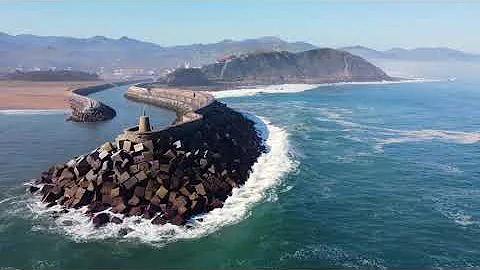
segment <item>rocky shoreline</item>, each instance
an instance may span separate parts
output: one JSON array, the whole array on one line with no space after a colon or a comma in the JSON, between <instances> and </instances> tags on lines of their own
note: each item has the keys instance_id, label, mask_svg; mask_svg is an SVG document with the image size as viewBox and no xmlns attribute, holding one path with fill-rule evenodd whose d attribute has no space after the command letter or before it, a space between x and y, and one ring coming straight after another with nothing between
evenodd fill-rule
<instances>
[{"instance_id":1,"label":"rocky shoreline","mask_svg":"<svg viewBox=\"0 0 480 270\"><path fill-rule=\"evenodd\" d=\"M77 157L65 163L57 164L53 166L30 184L30 191L40 195L41 201L49 207L60 204L66 213L72 208L86 207L86 214L91 216L93 224L98 227L110 222L121 223L122 219L108 213L109 211L127 216L140 216L150 220L154 224L171 223L177 225L185 224L190 217L221 207L234 188L243 185L248 178L252 166L265 149L252 121L204 93L200 95L191 92L166 97L164 92L143 88L138 88L126 93L132 97L132 93L143 93L143 99L137 95L136 99L145 102L146 98L157 105L164 106L166 101L171 102L172 108L177 108L177 120L173 125L161 130L149 131L148 118L142 117L139 126L128 129L113 142L108 142L88 154Z\"/></svg>"}]
</instances>

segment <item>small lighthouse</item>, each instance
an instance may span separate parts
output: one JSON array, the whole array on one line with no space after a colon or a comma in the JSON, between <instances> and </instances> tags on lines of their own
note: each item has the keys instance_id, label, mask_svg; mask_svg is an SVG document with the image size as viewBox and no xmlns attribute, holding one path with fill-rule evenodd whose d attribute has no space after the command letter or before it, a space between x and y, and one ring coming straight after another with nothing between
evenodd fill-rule
<instances>
[{"instance_id":1,"label":"small lighthouse","mask_svg":"<svg viewBox=\"0 0 480 270\"><path fill-rule=\"evenodd\" d=\"M151 131L151 125L150 127L149 117L145 115L145 110L143 110L143 115L141 115L139 119L138 130L140 133L147 132Z\"/></svg>"}]
</instances>

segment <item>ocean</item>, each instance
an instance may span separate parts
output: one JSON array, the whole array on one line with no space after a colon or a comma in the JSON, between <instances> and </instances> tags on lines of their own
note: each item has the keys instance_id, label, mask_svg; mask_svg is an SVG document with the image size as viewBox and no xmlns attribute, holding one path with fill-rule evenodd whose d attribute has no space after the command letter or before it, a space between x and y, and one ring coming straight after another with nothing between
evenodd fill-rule
<instances>
[{"instance_id":1,"label":"ocean","mask_svg":"<svg viewBox=\"0 0 480 270\"><path fill-rule=\"evenodd\" d=\"M108 122L86 124L65 122L66 111L0 111L0 269L27 269L131 268L140 269L163 268L258 268L262 267L297 268L337 267L348 268L399 268L480 267L480 172L477 161L480 156L480 113L477 109L480 99L479 83L457 80L389 84L283 85L254 90L234 91L215 94L221 101L242 112L255 121L269 151L260 157L244 187L237 189L223 207L202 216L203 221L192 220L189 228L151 225L146 221L128 217L122 225L111 224L95 231L80 210L59 216L42 206L24 190L23 183L37 176L51 165L88 152L108 140L113 140L124 128L134 125L139 114L145 108L155 128L166 125L176 117L173 112L125 100L122 95L126 87L118 87L91 95L118 110L117 117Z\"/></svg>"}]
</instances>

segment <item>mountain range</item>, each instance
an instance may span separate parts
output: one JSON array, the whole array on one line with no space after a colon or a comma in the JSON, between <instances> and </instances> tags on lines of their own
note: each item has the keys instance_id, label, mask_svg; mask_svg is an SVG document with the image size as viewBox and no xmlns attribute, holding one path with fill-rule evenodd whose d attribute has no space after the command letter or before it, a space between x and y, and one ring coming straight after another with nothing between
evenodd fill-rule
<instances>
[{"instance_id":1,"label":"mountain range","mask_svg":"<svg viewBox=\"0 0 480 270\"><path fill-rule=\"evenodd\" d=\"M264 37L237 41L233 40L224 40L216 43L183 45L179 46L163 46L126 37L115 39L102 36L96 36L89 38L81 38L49 36L40 36L24 34L18 35L11 35L4 33L0 33L0 72L12 71L21 66L26 69L55 67L61 69L72 68L77 70L98 71L102 68L107 72L117 69L150 69L160 71L186 65L197 67L215 62L232 55L273 51L286 51L295 53L319 48L312 44L304 42L288 42L276 37ZM453 60L466 61L480 61L480 56L445 48L422 48L410 50L397 48L385 51L379 51L359 46L338 48L369 60L376 59L390 59L414 61L449 61Z\"/></svg>"},{"instance_id":2,"label":"mountain range","mask_svg":"<svg viewBox=\"0 0 480 270\"><path fill-rule=\"evenodd\" d=\"M376 50L362 46L353 46L351 47L344 47L338 49L343 50L370 60L377 59L402 60L407 61L480 61L480 55L468 53L444 47L428 48L418 48L412 49L394 48L383 51Z\"/></svg>"}]
</instances>

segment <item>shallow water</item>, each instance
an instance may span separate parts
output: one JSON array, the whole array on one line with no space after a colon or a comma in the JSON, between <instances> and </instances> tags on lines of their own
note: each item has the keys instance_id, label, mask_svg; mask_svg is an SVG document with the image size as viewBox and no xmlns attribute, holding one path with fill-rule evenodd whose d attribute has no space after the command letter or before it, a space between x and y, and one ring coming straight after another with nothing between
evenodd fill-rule
<instances>
[{"instance_id":1,"label":"shallow water","mask_svg":"<svg viewBox=\"0 0 480 270\"><path fill-rule=\"evenodd\" d=\"M72 226L61 225L65 217L55 219L37 208L23 192L22 182L37 175L53 163L65 161L72 157L89 151L107 140L112 140L124 128L134 124L143 106L126 100L121 96L124 86L93 95L119 109L117 118L105 123L83 124L64 122L64 114L0 114L0 267L31 268L60 268L245 267L457 267L480 266L480 174L478 168L480 130L478 105L480 101L480 92L476 83L455 81L415 84L330 86L302 92L295 88L289 94L263 93L244 97L238 96L221 100L238 110L262 117L267 124L262 130L269 132L269 152L258 162L246 187L231 198L229 206L206 216L205 222L189 230L140 226L133 219L128 225L134 231L125 238L115 234L119 228L110 227L92 234L87 221L72 215L75 222ZM165 125L174 118L173 112L148 107L154 126Z\"/></svg>"}]
</instances>

